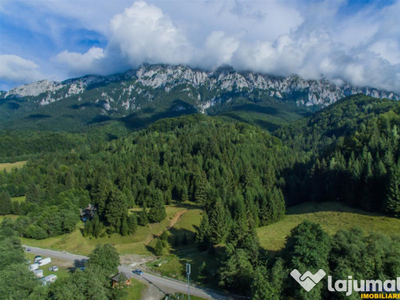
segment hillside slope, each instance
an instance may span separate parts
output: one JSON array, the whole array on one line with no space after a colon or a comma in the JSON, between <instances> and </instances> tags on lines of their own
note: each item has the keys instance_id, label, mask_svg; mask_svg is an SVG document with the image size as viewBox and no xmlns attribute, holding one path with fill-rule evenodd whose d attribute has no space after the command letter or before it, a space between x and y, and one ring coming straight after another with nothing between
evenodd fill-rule
<instances>
[{"instance_id":1,"label":"hillside slope","mask_svg":"<svg viewBox=\"0 0 400 300\"><path fill-rule=\"evenodd\" d=\"M7 128L25 128L29 126L41 129L73 130L80 131L86 126L111 120L118 120L132 128L140 128L159 119L197 112L211 115L224 114L228 117L251 123L272 130L299 118L310 109L316 109L327 106L346 96L361 93L379 98L400 99L397 94L366 87L360 88L347 85L337 86L325 80L305 80L297 76L279 77L249 72L238 72L229 67L222 67L214 71L204 71L184 66L158 65L145 65L137 69L121 74L106 76L86 76L59 82L41 81L15 88L0 94L0 121Z\"/></svg>"}]
</instances>

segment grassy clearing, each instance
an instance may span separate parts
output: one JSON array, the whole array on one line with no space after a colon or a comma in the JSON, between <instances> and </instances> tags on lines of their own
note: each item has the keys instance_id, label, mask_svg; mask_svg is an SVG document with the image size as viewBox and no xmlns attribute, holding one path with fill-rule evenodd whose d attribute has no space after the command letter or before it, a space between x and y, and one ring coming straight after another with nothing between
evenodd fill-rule
<instances>
[{"instance_id":1,"label":"grassy clearing","mask_svg":"<svg viewBox=\"0 0 400 300\"><path fill-rule=\"evenodd\" d=\"M83 223L78 223L78 228L71 233L42 240L38 240L22 238L22 243L27 245L56 250L64 250L73 253L87 255L95 248L97 244L112 243L121 255L126 254L153 255L152 243L148 244L152 240L153 236L166 228L176 213L185 209L186 208L175 206L169 206L166 208L167 212L167 218L163 221L159 223L151 224L145 227L140 226L135 234L131 236L127 236L123 237L118 234L114 234L100 238L83 237L81 230L83 227Z\"/></svg>"},{"instance_id":2,"label":"grassy clearing","mask_svg":"<svg viewBox=\"0 0 400 300\"><path fill-rule=\"evenodd\" d=\"M276 223L260 228L257 230L261 245L266 249L272 251L277 251L283 248L285 241L291 230L303 221L308 220L320 224L325 231L331 235L335 234L340 229L349 229L353 227L358 227L362 229L367 233L380 232L387 234L398 234L400 231L400 219L392 218L376 213L371 213L358 209L349 207L337 202L325 202L321 203L305 203L288 208L286 217Z\"/></svg>"},{"instance_id":3,"label":"grassy clearing","mask_svg":"<svg viewBox=\"0 0 400 300\"><path fill-rule=\"evenodd\" d=\"M164 252L166 255L158 259L147 263L146 265L154 271L163 275L166 276L182 280L186 280L186 276L185 269L186 263L190 263L192 267L191 281L200 284L197 279L198 277L198 270L204 261L206 264L206 268L210 273L218 268L218 261L215 260L215 256L210 254L199 251L195 243L195 232L201 221L202 210L198 209L189 209L169 231L169 250ZM184 246L183 242L183 236L186 233L188 243ZM211 282L210 287L217 287L217 282ZM171 253L167 256L167 252Z\"/></svg>"},{"instance_id":4,"label":"grassy clearing","mask_svg":"<svg viewBox=\"0 0 400 300\"><path fill-rule=\"evenodd\" d=\"M12 198L12 201L15 201L21 203L21 202L25 202L26 197L24 196L20 196L22 197L16 197Z\"/></svg>"},{"instance_id":5,"label":"grassy clearing","mask_svg":"<svg viewBox=\"0 0 400 300\"><path fill-rule=\"evenodd\" d=\"M43 269L43 275L44 277L51 274L57 275L58 278L64 278L69 276L73 268L73 266L70 262L58 259L53 259L52 257L52 262L39 268L39 269ZM35 254L26 252L25 254L28 259L32 262L33 262L35 255ZM58 266L59 270L55 272L47 270L52 266Z\"/></svg>"},{"instance_id":6,"label":"grassy clearing","mask_svg":"<svg viewBox=\"0 0 400 300\"><path fill-rule=\"evenodd\" d=\"M147 287L146 284L143 283L133 278L131 278L131 285L127 288L128 294L122 299L125 300L141 300L145 291Z\"/></svg>"},{"instance_id":7,"label":"grassy clearing","mask_svg":"<svg viewBox=\"0 0 400 300\"><path fill-rule=\"evenodd\" d=\"M12 171L10 170L17 168L21 168L24 164L25 166L26 161L18 161L20 162L10 163L0 163L0 171L4 171L5 170L7 172Z\"/></svg>"},{"instance_id":8,"label":"grassy clearing","mask_svg":"<svg viewBox=\"0 0 400 300\"><path fill-rule=\"evenodd\" d=\"M17 219L19 216L17 215L0 215L0 224L2 223L3 219L7 217L7 218L11 218L13 220Z\"/></svg>"}]
</instances>

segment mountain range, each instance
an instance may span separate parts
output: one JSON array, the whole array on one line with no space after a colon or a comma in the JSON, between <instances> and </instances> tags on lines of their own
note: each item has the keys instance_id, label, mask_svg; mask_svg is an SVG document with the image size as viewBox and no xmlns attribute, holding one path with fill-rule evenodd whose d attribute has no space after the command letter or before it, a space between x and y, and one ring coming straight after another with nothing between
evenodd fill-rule
<instances>
[{"instance_id":1,"label":"mountain range","mask_svg":"<svg viewBox=\"0 0 400 300\"><path fill-rule=\"evenodd\" d=\"M0 122L7 128L19 128L27 126L45 129L57 129L54 120L73 131L77 131L88 125L117 119L132 127L140 127L161 118L197 112L210 115L223 115L273 130L284 124L310 112L327 106L346 96L360 93L377 98L400 99L398 94L369 87L355 87L343 82L337 85L325 79L315 80L308 80L295 76L281 77L249 72L239 72L228 66L224 66L210 72L181 65L159 65L143 65L137 69L118 74L107 76L88 75L59 82L44 80L0 92Z\"/></svg>"}]
</instances>

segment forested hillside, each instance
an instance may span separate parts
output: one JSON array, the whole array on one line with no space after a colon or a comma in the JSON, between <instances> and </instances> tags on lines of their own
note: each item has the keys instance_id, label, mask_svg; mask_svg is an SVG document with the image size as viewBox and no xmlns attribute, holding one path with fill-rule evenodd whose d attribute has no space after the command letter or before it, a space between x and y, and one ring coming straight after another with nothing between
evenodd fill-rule
<instances>
[{"instance_id":1,"label":"forested hillside","mask_svg":"<svg viewBox=\"0 0 400 300\"><path fill-rule=\"evenodd\" d=\"M245 124L227 123L199 115L160 121L146 130L133 134L129 137L112 141L108 143L85 144L68 152L60 152L49 154L33 159L20 171L2 175L3 189L14 196L20 196L26 192L26 200L18 209L19 214L25 215L15 222L21 235L36 238L43 238L70 231L74 228L73 224L67 224L66 219L76 223L78 208L83 208L91 203L96 206L98 212L95 219L88 222L88 234L98 235L102 233L98 226L106 226L108 232L119 232L124 235L135 232L136 214L128 214L128 209L139 205L143 210L138 216L140 224L144 225L148 222L158 222L165 218L164 206L173 200L178 202L191 201L201 205L209 215L210 223L219 225L205 235L216 244L224 241L235 219L241 217L253 227L269 224L280 218L285 212L284 198L281 189L284 181L280 180L280 171L293 165L294 159L292 150L281 145L279 140L260 130ZM66 210L76 217L60 217L67 216ZM237 208L246 209L239 212Z\"/></svg>"},{"instance_id":2,"label":"forested hillside","mask_svg":"<svg viewBox=\"0 0 400 300\"><path fill-rule=\"evenodd\" d=\"M293 182L299 192L299 201L330 201L335 200L371 211L380 211L399 216L400 210L399 186L400 162L400 106L397 101L381 100L359 95L344 99L311 117L300 121L278 131L276 135L290 148L308 158L307 163L299 167L303 172L298 172Z\"/></svg>"},{"instance_id":3,"label":"forested hillside","mask_svg":"<svg viewBox=\"0 0 400 300\"><path fill-rule=\"evenodd\" d=\"M358 95L346 98L327 108L278 130L272 135L258 127L220 117L212 117L196 114L158 121L144 129L130 132L116 123L95 127L85 134L39 132L31 135L11 131L3 133L0 140L5 144L0 156L4 159L14 157L29 158L21 169L0 173L0 202L1 214L14 214L20 216L14 221L8 220L6 225L20 236L39 240L72 232L76 227L80 218L80 211L90 204L94 204L94 214L86 219L82 234L94 239L112 234L134 235L140 227L166 219L165 205L187 203L203 210L202 218L194 241L200 250L213 255L216 268L213 277L223 288L260 299L330 299L320 288L307 295L296 286L284 283L291 269L316 271L321 268L336 275L353 274L366 278L399 275L399 238L367 233L358 230L342 231L331 237L317 224L305 222L293 230L282 251L271 254L261 248L255 229L276 222L284 216L286 206L308 201L337 201L369 211L380 212L396 218L400 217L400 102ZM154 254L161 255L168 238L165 233L156 240L162 249ZM360 268L362 259L374 262L375 268ZM26 196L25 201L12 201L11 197ZM199 272L205 282L209 275ZM25 149L21 146L25 141L30 145ZM17 144L11 143L13 136Z\"/></svg>"}]
</instances>

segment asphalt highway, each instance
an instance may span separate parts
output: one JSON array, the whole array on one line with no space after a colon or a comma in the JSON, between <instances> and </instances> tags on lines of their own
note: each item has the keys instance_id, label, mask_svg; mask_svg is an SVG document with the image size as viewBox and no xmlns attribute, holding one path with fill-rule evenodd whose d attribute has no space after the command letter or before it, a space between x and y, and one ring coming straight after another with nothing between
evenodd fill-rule
<instances>
[{"instance_id":1,"label":"asphalt highway","mask_svg":"<svg viewBox=\"0 0 400 300\"><path fill-rule=\"evenodd\" d=\"M167 294L175 292L183 293L187 294L188 290L187 283L180 281L156 275L145 272L141 275L133 274L133 268L123 266L119 266L118 268L120 272L122 272L129 278L133 277L134 278L142 281L159 289L162 293ZM27 251L45 257L51 257L73 262L82 262L88 260L88 257L69 253L64 251L57 251L23 245ZM244 299L244 298L213 290L190 285L190 294L196 296L206 299L229 300Z\"/></svg>"}]
</instances>

